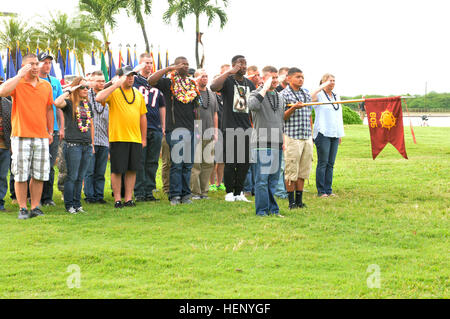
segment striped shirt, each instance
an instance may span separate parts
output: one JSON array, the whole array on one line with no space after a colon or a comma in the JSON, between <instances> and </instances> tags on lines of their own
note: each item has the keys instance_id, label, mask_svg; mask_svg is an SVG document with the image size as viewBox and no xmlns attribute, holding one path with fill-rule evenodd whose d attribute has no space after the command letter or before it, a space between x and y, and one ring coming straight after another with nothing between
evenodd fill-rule
<instances>
[{"instance_id":1,"label":"striped shirt","mask_svg":"<svg viewBox=\"0 0 450 319\"><path fill-rule=\"evenodd\" d=\"M312 110L312 106L307 106L302 108L295 111L285 123L284 133L293 139L309 139L312 135L311 125L310 120ZM285 100L287 104L295 104L298 102L306 103L310 103L312 99L308 91L305 89L300 88L299 91L295 91L288 85L281 93ZM286 105L286 112L289 108Z\"/></svg>"},{"instance_id":2,"label":"striped shirt","mask_svg":"<svg viewBox=\"0 0 450 319\"><path fill-rule=\"evenodd\" d=\"M89 101L92 107L93 113L94 135L94 145L98 146L102 146L109 147L109 135L108 131L109 121L109 109L108 104L103 105L95 101L96 94L92 88L89 91Z\"/></svg>"}]
</instances>

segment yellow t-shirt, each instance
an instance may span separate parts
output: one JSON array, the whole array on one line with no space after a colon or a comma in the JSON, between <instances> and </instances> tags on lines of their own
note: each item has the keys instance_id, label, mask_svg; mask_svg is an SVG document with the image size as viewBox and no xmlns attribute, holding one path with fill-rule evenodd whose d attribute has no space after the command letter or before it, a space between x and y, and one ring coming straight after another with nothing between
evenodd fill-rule
<instances>
[{"instance_id":1,"label":"yellow t-shirt","mask_svg":"<svg viewBox=\"0 0 450 319\"><path fill-rule=\"evenodd\" d=\"M122 89L126 97L126 101L119 87L106 100L109 106L109 142L125 142L142 143L140 123L140 117L147 113L144 97L137 89L133 88L135 95L135 100L133 104L128 104L127 101L133 101L133 93L132 89L126 90Z\"/></svg>"}]
</instances>

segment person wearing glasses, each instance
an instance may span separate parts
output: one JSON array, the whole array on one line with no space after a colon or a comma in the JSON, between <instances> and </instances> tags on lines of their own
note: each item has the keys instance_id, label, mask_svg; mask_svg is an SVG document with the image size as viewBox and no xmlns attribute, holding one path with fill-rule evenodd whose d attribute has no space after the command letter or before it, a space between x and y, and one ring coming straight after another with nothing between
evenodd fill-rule
<instances>
[{"instance_id":1,"label":"person wearing glasses","mask_svg":"<svg viewBox=\"0 0 450 319\"><path fill-rule=\"evenodd\" d=\"M311 96L313 102L323 102L329 104L314 106L315 114L315 118L313 134L314 142L316 146L318 161L316 171L316 185L319 197L324 198L337 196L332 192L333 170L339 144L341 143L341 138L344 137L344 131L342 109L342 105L333 103L341 99L333 90L335 86L335 77L328 73L322 77L319 88L312 92Z\"/></svg>"},{"instance_id":2,"label":"person wearing glasses","mask_svg":"<svg viewBox=\"0 0 450 319\"><path fill-rule=\"evenodd\" d=\"M77 77L65 91L62 95L55 100L55 106L62 109L64 115L65 129L64 145L63 152L67 170L67 174L64 185L64 202L66 211L72 214L77 214L84 211L81 205L81 197L82 183L85 176L95 150L93 145L94 137L93 111L88 99L88 83L81 77Z\"/></svg>"}]
</instances>

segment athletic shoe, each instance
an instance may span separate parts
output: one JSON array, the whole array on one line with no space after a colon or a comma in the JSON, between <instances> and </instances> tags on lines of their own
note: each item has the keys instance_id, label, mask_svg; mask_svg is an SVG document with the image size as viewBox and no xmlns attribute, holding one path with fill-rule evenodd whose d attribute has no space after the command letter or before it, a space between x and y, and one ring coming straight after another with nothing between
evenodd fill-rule
<instances>
[{"instance_id":1,"label":"athletic shoe","mask_svg":"<svg viewBox=\"0 0 450 319\"><path fill-rule=\"evenodd\" d=\"M181 204L191 204L193 203L190 196L187 196L182 199L181 200Z\"/></svg>"},{"instance_id":2,"label":"athletic shoe","mask_svg":"<svg viewBox=\"0 0 450 319\"><path fill-rule=\"evenodd\" d=\"M31 210L31 214L33 214L37 216L42 216L45 214L40 210L41 209L37 207Z\"/></svg>"},{"instance_id":3,"label":"athletic shoe","mask_svg":"<svg viewBox=\"0 0 450 319\"><path fill-rule=\"evenodd\" d=\"M78 213L76 209L73 207L71 207L67 210L66 210L68 213L73 214L77 214Z\"/></svg>"},{"instance_id":4,"label":"athletic shoe","mask_svg":"<svg viewBox=\"0 0 450 319\"><path fill-rule=\"evenodd\" d=\"M44 201L42 204L42 206L56 206L55 202L52 200L46 200L48 201Z\"/></svg>"},{"instance_id":5,"label":"athletic shoe","mask_svg":"<svg viewBox=\"0 0 450 319\"><path fill-rule=\"evenodd\" d=\"M210 184L209 191L214 192L216 192L218 189L216 185L214 184L212 184L211 186Z\"/></svg>"},{"instance_id":6,"label":"athletic shoe","mask_svg":"<svg viewBox=\"0 0 450 319\"><path fill-rule=\"evenodd\" d=\"M77 209L76 207L76 212L79 213L86 213L86 211L84 211L83 207L78 207Z\"/></svg>"},{"instance_id":7,"label":"athletic shoe","mask_svg":"<svg viewBox=\"0 0 450 319\"><path fill-rule=\"evenodd\" d=\"M194 197L193 195L191 199L194 200L200 200L203 198L201 196L195 195Z\"/></svg>"},{"instance_id":8,"label":"athletic shoe","mask_svg":"<svg viewBox=\"0 0 450 319\"><path fill-rule=\"evenodd\" d=\"M234 202L236 200L234 194L232 193L228 193L227 195L226 193L225 200L225 201L230 202Z\"/></svg>"},{"instance_id":9,"label":"athletic shoe","mask_svg":"<svg viewBox=\"0 0 450 319\"><path fill-rule=\"evenodd\" d=\"M251 203L251 201L246 198L243 192L241 192L241 194L235 197L235 201L241 201Z\"/></svg>"},{"instance_id":10,"label":"athletic shoe","mask_svg":"<svg viewBox=\"0 0 450 319\"><path fill-rule=\"evenodd\" d=\"M285 216L284 216L279 213L275 214L275 216L281 218L285 218Z\"/></svg>"},{"instance_id":11,"label":"athletic shoe","mask_svg":"<svg viewBox=\"0 0 450 319\"><path fill-rule=\"evenodd\" d=\"M125 202L123 206L126 207L136 207L136 203L132 200Z\"/></svg>"},{"instance_id":12,"label":"athletic shoe","mask_svg":"<svg viewBox=\"0 0 450 319\"><path fill-rule=\"evenodd\" d=\"M116 201L114 205L114 208L118 209L122 209L124 207L121 201Z\"/></svg>"},{"instance_id":13,"label":"athletic shoe","mask_svg":"<svg viewBox=\"0 0 450 319\"><path fill-rule=\"evenodd\" d=\"M181 204L181 198L179 197L175 197L170 200L170 204L173 206L177 206L177 205Z\"/></svg>"},{"instance_id":14,"label":"athletic shoe","mask_svg":"<svg viewBox=\"0 0 450 319\"><path fill-rule=\"evenodd\" d=\"M202 195L201 198L203 200L209 200L210 199L209 196L206 195Z\"/></svg>"},{"instance_id":15,"label":"athletic shoe","mask_svg":"<svg viewBox=\"0 0 450 319\"><path fill-rule=\"evenodd\" d=\"M226 191L226 188L224 184L223 183L218 186L216 186L217 190L224 191Z\"/></svg>"},{"instance_id":16,"label":"athletic shoe","mask_svg":"<svg viewBox=\"0 0 450 319\"><path fill-rule=\"evenodd\" d=\"M289 206L289 210L297 209L299 207L295 204L290 204Z\"/></svg>"},{"instance_id":17,"label":"athletic shoe","mask_svg":"<svg viewBox=\"0 0 450 319\"><path fill-rule=\"evenodd\" d=\"M19 219L23 220L32 218L32 217L29 211L25 208L21 208L19 211L18 218Z\"/></svg>"}]
</instances>

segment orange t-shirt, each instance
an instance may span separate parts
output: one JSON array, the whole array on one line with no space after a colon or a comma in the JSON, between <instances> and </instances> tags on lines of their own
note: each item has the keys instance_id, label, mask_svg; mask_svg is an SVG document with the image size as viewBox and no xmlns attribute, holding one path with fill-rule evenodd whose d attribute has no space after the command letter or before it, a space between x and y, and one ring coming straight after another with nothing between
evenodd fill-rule
<instances>
[{"instance_id":1,"label":"orange t-shirt","mask_svg":"<svg viewBox=\"0 0 450 319\"><path fill-rule=\"evenodd\" d=\"M25 79L21 79L16 88L12 91L11 95L13 99L13 103L11 115L11 119L12 129L11 136L33 138L48 138L47 123L47 115L48 107L54 103L52 89L51 85L45 80L39 79L36 87L25 81Z\"/></svg>"}]
</instances>

